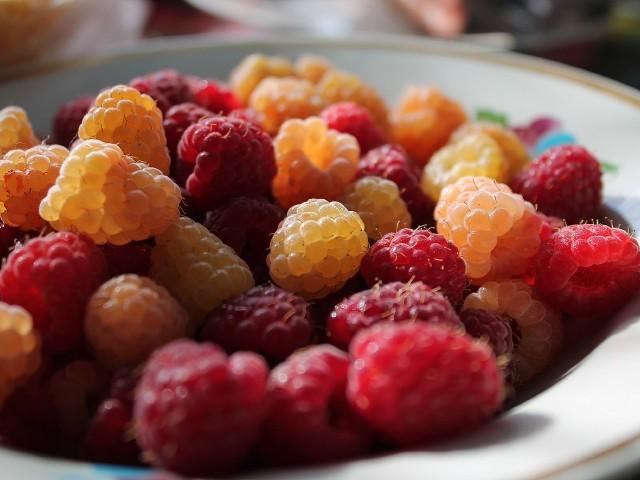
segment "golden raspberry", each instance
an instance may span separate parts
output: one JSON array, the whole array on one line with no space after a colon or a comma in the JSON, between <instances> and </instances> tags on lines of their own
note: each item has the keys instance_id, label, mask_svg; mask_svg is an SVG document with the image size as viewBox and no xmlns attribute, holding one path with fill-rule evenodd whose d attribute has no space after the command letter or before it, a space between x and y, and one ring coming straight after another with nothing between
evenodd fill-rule
<instances>
[{"instance_id":1,"label":"golden raspberry","mask_svg":"<svg viewBox=\"0 0 640 480\"><path fill-rule=\"evenodd\" d=\"M277 170L273 183L273 194L283 207L287 208L311 198L337 199L342 195L346 187L356 176L360 151L357 140L353 136L329 129L324 121L317 117L310 117L305 120L293 119L285 122L274 140Z\"/></svg>"},{"instance_id":2,"label":"golden raspberry","mask_svg":"<svg viewBox=\"0 0 640 480\"><path fill-rule=\"evenodd\" d=\"M314 85L305 80L296 78L282 78L270 77L261 81L252 93L249 100L249 107L256 112L263 128L272 135L276 134L282 123L291 118L306 118L319 113L324 105L323 100L318 94Z\"/></svg>"},{"instance_id":3,"label":"golden raspberry","mask_svg":"<svg viewBox=\"0 0 640 480\"><path fill-rule=\"evenodd\" d=\"M387 233L395 232L401 229L410 227L412 220L405 203L402 199L398 187L394 182L375 176L368 176L360 179L349 187L342 199L342 203L350 210L357 212L364 223L366 232L370 238L377 240Z\"/></svg>"},{"instance_id":4,"label":"golden raspberry","mask_svg":"<svg viewBox=\"0 0 640 480\"><path fill-rule=\"evenodd\" d=\"M38 145L27 150L13 150L8 152L0 160L0 217L5 224L27 230L38 230L45 226L46 222L39 216L39 205L49 189L55 182L62 164L70 152L65 147L57 145Z\"/></svg>"},{"instance_id":5,"label":"golden raspberry","mask_svg":"<svg viewBox=\"0 0 640 480\"><path fill-rule=\"evenodd\" d=\"M268 77L295 77L296 73L292 64L288 59L280 57L270 57L260 54L253 54L244 58L234 69L231 73L229 81L230 88L243 105L247 105L250 97L253 91L262 80Z\"/></svg>"},{"instance_id":6,"label":"golden raspberry","mask_svg":"<svg viewBox=\"0 0 640 480\"><path fill-rule=\"evenodd\" d=\"M480 133L473 133L461 138L458 142L447 145L437 151L423 169L421 184L423 191L436 203L443 188L466 176L482 176L494 179L500 182L506 182L508 164L498 144L490 136Z\"/></svg>"},{"instance_id":7,"label":"golden raspberry","mask_svg":"<svg viewBox=\"0 0 640 480\"><path fill-rule=\"evenodd\" d=\"M39 336L34 328L31 315L21 307L0 302L0 405L12 392L38 370L41 360L40 350L41 344Z\"/></svg>"},{"instance_id":8,"label":"golden raspberry","mask_svg":"<svg viewBox=\"0 0 640 480\"><path fill-rule=\"evenodd\" d=\"M461 106L456 102L446 97L437 89L428 87L411 87L403 95L393 111L391 117L394 138L420 166L425 165L434 153L448 142L450 136L455 129L466 121L467 117Z\"/></svg>"},{"instance_id":9,"label":"golden raspberry","mask_svg":"<svg viewBox=\"0 0 640 480\"><path fill-rule=\"evenodd\" d=\"M7 152L14 149L26 149L36 145L39 143L34 134L26 113L22 108L14 106L9 106L0 110L0 155L4 155Z\"/></svg>"},{"instance_id":10,"label":"golden raspberry","mask_svg":"<svg viewBox=\"0 0 640 480\"><path fill-rule=\"evenodd\" d=\"M324 74L333 68L330 62L325 58L321 56L309 54L299 56L295 64L295 70L298 76L316 84L320 81Z\"/></svg>"},{"instance_id":11,"label":"golden raspberry","mask_svg":"<svg viewBox=\"0 0 640 480\"><path fill-rule=\"evenodd\" d=\"M101 286L92 296L87 306L84 324L86 336L98 361L103 365L111 368L134 367L141 363L157 348L172 340L185 336L187 332L189 319L187 313L165 288L157 284L153 280L133 274L127 274L113 278Z\"/></svg>"},{"instance_id":12,"label":"golden raspberry","mask_svg":"<svg viewBox=\"0 0 640 480\"><path fill-rule=\"evenodd\" d=\"M158 169L164 174L168 174L170 161L163 125L162 113L152 98L129 86L117 85L101 92L97 97L94 105L84 117L80 126L78 133L80 139L98 139L105 142L117 144L123 152L139 162L143 162Z\"/></svg>"},{"instance_id":13,"label":"golden raspberry","mask_svg":"<svg viewBox=\"0 0 640 480\"><path fill-rule=\"evenodd\" d=\"M515 368L515 383L524 383L551 363L559 351L562 344L564 327L560 315L542 302L533 298L531 289L523 280L516 279L484 283L477 292L470 294L465 300L463 309L481 309L507 316L515 321L518 327L515 331L516 342L512 363Z\"/></svg>"},{"instance_id":14,"label":"golden raspberry","mask_svg":"<svg viewBox=\"0 0 640 480\"><path fill-rule=\"evenodd\" d=\"M481 284L489 280L501 280L524 274L539 249L542 220L536 213L535 208L521 196L512 192L508 186L486 177L465 177L444 188L435 209L435 218L437 222L437 231L458 247L460 255L465 262L466 272L472 283Z\"/></svg>"},{"instance_id":15,"label":"golden raspberry","mask_svg":"<svg viewBox=\"0 0 640 480\"><path fill-rule=\"evenodd\" d=\"M116 145L105 143L99 140L86 140L76 144L63 164L55 184L40 204L39 212L42 218L47 221L57 230L73 231L90 237L98 244L110 243L120 245L136 240L143 240L164 230L178 218L181 198L180 188L168 177L163 175L159 170L144 163L136 163Z\"/></svg>"},{"instance_id":16,"label":"golden raspberry","mask_svg":"<svg viewBox=\"0 0 640 480\"><path fill-rule=\"evenodd\" d=\"M160 284L166 287L171 293L188 311L194 324L199 324L206 314L230 297L243 293L254 286L254 280L251 271L245 262L236 255L234 251L203 226L186 217L182 217L164 232L156 237L156 244L151 253L152 268L149 275Z\"/></svg>"},{"instance_id":17,"label":"golden raspberry","mask_svg":"<svg viewBox=\"0 0 640 480\"><path fill-rule=\"evenodd\" d=\"M283 288L307 298L321 298L341 288L347 280L358 272L361 261L368 249L368 240L363 221L357 213L350 211L341 203L318 199L312 199L290 208L271 240L270 251L267 259L272 280Z\"/></svg>"}]
</instances>

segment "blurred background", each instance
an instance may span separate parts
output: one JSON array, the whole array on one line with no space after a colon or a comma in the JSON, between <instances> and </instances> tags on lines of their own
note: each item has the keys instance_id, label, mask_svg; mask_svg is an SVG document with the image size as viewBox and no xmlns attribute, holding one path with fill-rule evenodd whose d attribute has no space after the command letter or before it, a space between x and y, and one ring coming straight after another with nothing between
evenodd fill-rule
<instances>
[{"instance_id":1,"label":"blurred background","mask_svg":"<svg viewBox=\"0 0 640 480\"><path fill-rule=\"evenodd\" d=\"M258 33L297 31L336 36L368 32L404 34L459 39L500 49L520 51L582 67L640 88L640 0L11 0L0 0L0 72L32 62L77 56L132 45L147 38L183 35L247 35Z\"/></svg>"}]
</instances>

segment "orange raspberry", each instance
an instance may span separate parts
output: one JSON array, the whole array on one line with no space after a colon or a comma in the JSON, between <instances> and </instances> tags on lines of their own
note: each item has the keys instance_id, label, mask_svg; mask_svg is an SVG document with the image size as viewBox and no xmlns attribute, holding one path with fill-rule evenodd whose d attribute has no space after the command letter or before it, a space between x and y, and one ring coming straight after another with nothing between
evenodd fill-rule
<instances>
[{"instance_id":1,"label":"orange raspberry","mask_svg":"<svg viewBox=\"0 0 640 480\"><path fill-rule=\"evenodd\" d=\"M312 83L316 84L320 81L324 74L333 68L330 62L325 58L321 56L309 54L299 56L295 64L295 70L298 76L311 82Z\"/></svg>"},{"instance_id":2,"label":"orange raspberry","mask_svg":"<svg viewBox=\"0 0 640 480\"><path fill-rule=\"evenodd\" d=\"M295 77L296 73L292 64L288 59L280 57L270 57L260 54L253 54L244 58L234 69L231 73L229 81L229 86L238 99L244 105L246 106L253 91L262 80L268 77Z\"/></svg>"},{"instance_id":3,"label":"orange raspberry","mask_svg":"<svg viewBox=\"0 0 640 480\"><path fill-rule=\"evenodd\" d=\"M26 149L38 144L38 140L34 134L26 113L22 108L14 106L9 106L0 110L0 156L11 150L16 149Z\"/></svg>"}]
</instances>

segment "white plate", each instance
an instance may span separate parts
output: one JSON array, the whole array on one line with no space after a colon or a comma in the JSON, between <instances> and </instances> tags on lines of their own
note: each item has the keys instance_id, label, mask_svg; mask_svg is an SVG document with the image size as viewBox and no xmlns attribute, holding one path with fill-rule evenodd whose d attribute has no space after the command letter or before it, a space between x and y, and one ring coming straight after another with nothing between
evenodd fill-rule
<instances>
[{"instance_id":1,"label":"white plate","mask_svg":"<svg viewBox=\"0 0 640 480\"><path fill-rule=\"evenodd\" d=\"M58 105L79 94L88 93L154 69L171 66L190 73L225 78L241 57L257 51L294 57L306 51L328 56L334 63L362 75L392 101L407 84L436 84L451 96L462 101L470 111L483 106L506 112L514 122L523 122L541 113L556 116L598 157L619 165L619 173L605 178L606 201L637 230L640 226L640 94L630 88L572 69L519 56L489 53L459 45L381 37L346 40L325 40L290 36L279 39L235 41L186 40L154 43L122 54L55 67L41 68L38 73L0 85L0 105L14 103L26 107L37 131L48 132L50 120ZM636 297L613 321L611 327L586 344L575 346L555 368L523 394L529 398L480 430L443 445L310 469L245 474L240 478L361 480L380 479L424 480L451 479L499 480L518 479L598 478L630 468L640 461L640 384L637 380L640 364L640 301ZM142 478L148 474L140 471L136 477L86 464L44 459L0 449L1 478L33 480L94 480L108 478Z\"/></svg>"}]
</instances>

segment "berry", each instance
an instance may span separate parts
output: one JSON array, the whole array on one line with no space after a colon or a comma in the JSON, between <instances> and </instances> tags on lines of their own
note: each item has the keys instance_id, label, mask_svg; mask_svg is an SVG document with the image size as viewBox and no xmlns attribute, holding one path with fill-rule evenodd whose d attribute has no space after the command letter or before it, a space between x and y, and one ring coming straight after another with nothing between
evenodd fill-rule
<instances>
[{"instance_id":1,"label":"berry","mask_svg":"<svg viewBox=\"0 0 640 480\"><path fill-rule=\"evenodd\" d=\"M26 150L13 150L5 154L0 160L0 218L5 224L18 227L24 230L39 230L47 224L39 215L39 204L55 181L59 173L61 165L70 152L64 147L57 145L39 145Z\"/></svg>"},{"instance_id":2,"label":"berry","mask_svg":"<svg viewBox=\"0 0 640 480\"><path fill-rule=\"evenodd\" d=\"M106 263L103 255L97 247L88 239L69 232L60 232L41 237L33 238L11 252L6 262L0 271L0 298L7 303L21 306L32 315L34 324L40 335L45 349L54 352L66 352L77 345L82 335L82 323L85 306L91 295L106 278Z\"/></svg>"},{"instance_id":3,"label":"berry","mask_svg":"<svg viewBox=\"0 0 640 480\"><path fill-rule=\"evenodd\" d=\"M291 77L296 75L293 66L289 60L281 57L269 57L259 54L253 54L246 57L235 67L230 76L230 85L231 89L238 99L243 105L247 105L252 92L263 79L269 77Z\"/></svg>"},{"instance_id":4,"label":"berry","mask_svg":"<svg viewBox=\"0 0 640 480\"><path fill-rule=\"evenodd\" d=\"M513 193L508 186L485 177L465 177L443 189L435 211L438 232L457 246L466 266L466 274L473 284L481 284L485 281L511 278L525 273L539 248L542 223L533 206L519 195Z\"/></svg>"},{"instance_id":5,"label":"berry","mask_svg":"<svg viewBox=\"0 0 640 480\"><path fill-rule=\"evenodd\" d=\"M452 132L467 120L465 112L458 103L446 97L442 92L432 87L412 87L406 91L393 111L391 117L394 138L420 166L424 166L435 152L447 143Z\"/></svg>"},{"instance_id":6,"label":"berry","mask_svg":"<svg viewBox=\"0 0 640 480\"><path fill-rule=\"evenodd\" d=\"M26 113L22 108L14 106L8 106L0 110L0 157L12 149L27 149L40 143L34 134Z\"/></svg>"},{"instance_id":7,"label":"berry","mask_svg":"<svg viewBox=\"0 0 640 480\"><path fill-rule=\"evenodd\" d=\"M248 105L256 113L260 123L266 131L272 135L277 134L280 127L286 120L293 118L306 118L318 114L324 106L323 100L318 94L314 85L305 80L296 78L285 78L269 77L261 81L251 94Z\"/></svg>"},{"instance_id":8,"label":"berry","mask_svg":"<svg viewBox=\"0 0 640 480\"><path fill-rule=\"evenodd\" d=\"M157 348L166 343L186 335L188 324L188 315L167 290L148 278L132 274L127 274L113 278L102 285L92 296L87 305L84 326L86 336L95 356L101 365L111 368L134 367L142 362Z\"/></svg>"},{"instance_id":9,"label":"berry","mask_svg":"<svg viewBox=\"0 0 640 480\"><path fill-rule=\"evenodd\" d=\"M0 265L11 251L18 245L24 242L27 235L18 229L7 225L0 221Z\"/></svg>"},{"instance_id":10,"label":"berry","mask_svg":"<svg viewBox=\"0 0 640 480\"><path fill-rule=\"evenodd\" d=\"M210 111L198 105L191 103L182 103L172 107L164 114L163 125L167 142L167 147L172 158L177 159L177 150L178 144L185 130L193 124L205 118L213 115ZM173 168L175 162L171 162Z\"/></svg>"},{"instance_id":11,"label":"berry","mask_svg":"<svg viewBox=\"0 0 640 480\"><path fill-rule=\"evenodd\" d=\"M353 277L359 269L361 261L368 248L368 241L363 222L357 213L350 211L340 203L317 199L312 199L291 208L271 240L267 261L273 281L284 289L297 293L306 298L321 298L341 288L349 278Z\"/></svg>"},{"instance_id":12,"label":"berry","mask_svg":"<svg viewBox=\"0 0 640 480\"><path fill-rule=\"evenodd\" d=\"M456 247L442 236L426 230L401 229L397 232L388 234L383 237L372 246L363 260L361 272L368 284L372 286L379 281L384 283L420 281L432 288L437 289L456 306L461 301L466 282L465 277L465 267Z\"/></svg>"},{"instance_id":13,"label":"berry","mask_svg":"<svg viewBox=\"0 0 640 480\"><path fill-rule=\"evenodd\" d=\"M361 159L358 167L357 178L373 175L385 178L392 181L397 185L415 224L432 223L432 214L434 206L430 199L425 195L420 186L418 169L413 165L402 148L397 145L384 145L372 150Z\"/></svg>"},{"instance_id":14,"label":"berry","mask_svg":"<svg viewBox=\"0 0 640 480\"><path fill-rule=\"evenodd\" d=\"M396 445L411 445L466 431L487 420L501 407L504 396L503 379L490 348L466 335L447 329L419 322L398 324L383 322L359 333L351 343L350 352L352 362L349 371L347 394L350 403L366 421L369 426Z\"/></svg>"},{"instance_id":15,"label":"berry","mask_svg":"<svg viewBox=\"0 0 640 480\"><path fill-rule=\"evenodd\" d=\"M164 174L168 174L170 162L166 139L162 123L162 114L151 97L140 93L136 89L122 85L118 85L105 90L98 95L93 106L84 117L78 131L79 139L97 139L109 143L116 143L124 153L132 157L137 161L156 168Z\"/></svg>"},{"instance_id":16,"label":"berry","mask_svg":"<svg viewBox=\"0 0 640 480\"><path fill-rule=\"evenodd\" d=\"M268 192L276 172L273 147L270 137L262 130L242 120L226 117L213 117L204 119L188 128L184 133L178 147L178 153L182 163L186 164L192 171L186 182L186 188L190 195L202 205L210 209L220 202L233 196L254 195L261 195Z\"/></svg>"},{"instance_id":17,"label":"berry","mask_svg":"<svg viewBox=\"0 0 640 480\"><path fill-rule=\"evenodd\" d=\"M512 356L516 345L519 341L519 334L513 330L519 325L506 315L491 312L487 310L473 309L467 309L460 312L460 318L463 324L467 334L475 338L484 340L492 349L496 358L502 358L506 359L510 362Z\"/></svg>"},{"instance_id":18,"label":"berry","mask_svg":"<svg viewBox=\"0 0 640 480\"><path fill-rule=\"evenodd\" d=\"M230 112L228 116L232 118L236 118L252 124L257 127L262 129L262 126L260 118L257 112L250 108L240 108L234 110Z\"/></svg>"},{"instance_id":19,"label":"berry","mask_svg":"<svg viewBox=\"0 0 640 480\"><path fill-rule=\"evenodd\" d=\"M320 113L320 117L326 122L329 128L344 133L348 133L355 137L358 142L362 155L373 149L385 143L383 133L374 122L368 110L353 102L344 102L331 105L327 107Z\"/></svg>"},{"instance_id":20,"label":"berry","mask_svg":"<svg viewBox=\"0 0 640 480\"><path fill-rule=\"evenodd\" d=\"M370 434L363 428L346 401L345 393L349 360L346 354L328 345L318 345L295 353L272 371L269 380L268 391L271 408L264 426L260 447L260 454L270 464L303 464L342 459L366 453L371 443Z\"/></svg>"},{"instance_id":21,"label":"berry","mask_svg":"<svg viewBox=\"0 0 640 480\"><path fill-rule=\"evenodd\" d=\"M190 314L192 321L196 324L200 324L204 316L228 298L242 293L255 286L251 272L245 262L217 237L211 233L203 226L186 217L182 217L160 235L156 236L156 244L151 253L152 268L149 275L172 294Z\"/></svg>"},{"instance_id":22,"label":"berry","mask_svg":"<svg viewBox=\"0 0 640 480\"><path fill-rule=\"evenodd\" d=\"M399 322L407 321L411 322L420 321L460 330L465 330L452 305L444 297L427 286L420 281L412 283L393 282L371 288L355 294L339 302L329 316L327 323L328 334L331 342L340 347L346 349L357 332L382 321Z\"/></svg>"},{"instance_id":23,"label":"berry","mask_svg":"<svg viewBox=\"0 0 640 480\"><path fill-rule=\"evenodd\" d=\"M135 163L116 145L96 140L88 140L77 143L66 159L54 186L49 189L39 208L40 216L58 230L69 230L84 234L98 244L110 243L120 245L137 240L143 240L164 230L179 217L180 189L169 177L163 175L159 170L144 163Z\"/></svg>"},{"instance_id":24,"label":"berry","mask_svg":"<svg viewBox=\"0 0 640 480\"><path fill-rule=\"evenodd\" d=\"M67 102L60 106L53 119L53 141L58 144L69 147L77 137L82 120L93 104L95 97L91 96L81 96Z\"/></svg>"},{"instance_id":25,"label":"berry","mask_svg":"<svg viewBox=\"0 0 640 480\"><path fill-rule=\"evenodd\" d=\"M295 350L310 344L312 337L312 328L309 307L306 301L298 296L274 286L268 285L254 288L225 302L207 316L207 322L202 335L203 340L218 344L230 353L240 350L247 350L260 353L271 359L283 360Z\"/></svg>"},{"instance_id":26,"label":"berry","mask_svg":"<svg viewBox=\"0 0 640 480\"><path fill-rule=\"evenodd\" d=\"M544 300L559 310L575 316L586 316L609 315L631 299L640 286L640 254L637 241L626 232L620 229L598 224L582 224L563 227L551 235L543 244L538 257L535 278L536 290Z\"/></svg>"},{"instance_id":27,"label":"berry","mask_svg":"<svg viewBox=\"0 0 640 480\"><path fill-rule=\"evenodd\" d=\"M561 128L561 123L556 119L549 117L537 117L528 124L521 126L514 127L513 129L516 134L527 147L532 150L535 148L539 140L547 134L552 132Z\"/></svg>"},{"instance_id":28,"label":"berry","mask_svg":"<svg viewBox=\"0 0 640 480\"><path fill-rule=\"evenodd\" d=\"M325 122L317 117L311 117L305 120L293 119L284 123L274 141L277 169L277 173L273 181L273 193L282 207L287 208L312 198L320 198L334 200L340 197L349 183L355 178L359 154L359 149L356 139L350 135L337 132L328 128Z\"/></svg>"},{"instance_id":29,"label":"berry","mask_svg":"<svg viewBox=\"0 0 640 480\"><path fill-rule=\"evenodd\" d=\"M491 281L482 285L478 291L467 296L464 303L463 310L478 309L509 317L517 326L519 340L515 343L512 361L515 383L524 383L548 366L555 359L562 345L564 328L560 315L543 303L533 297L531 289L524 281L517 279L497 282Z\"/></svg>"},{"instance_id":30,"label":"berry","mask_svg":"<svg viewBox=\"0 0 640 480\"><path fill-rule=\"evenodd\" d=\"M222 350L211 344L198 344L189 340L177 340L157 350L147 364L137 390L134 411L138 444L151 455L153 465L191 476L204 476L228 473L246 457L257 438L265 412L267 366L257 354L240 352L227 357Z\"/></svg>"},{"instance_id":31,"label":"berry","mask_svg":"<svg viewBox=\"0 0 640 480\"><path fill-rule=\"evenodd\" d=\"M602 174L599 163L587 150L582 147L573 145L566 145L549 149L531 164L529 168L517 176L513 183L514 191L521 194L525 199L537 205L538 209L545 214L559 217L570 223L576 223L582 220L590 220L596 217L602 201Z\"/></svg>"},{"instance_id":32,"label":"berry","mask_svg":"<svg viewBox=\"0 0 640 480\"><path fill-rule=\"evenodd\" d=\"M548 216L538 212L538 216L542 222L542 227L540 235L542 241L546 240L554 233L561 228L563 228L565 225L564 221L558 217Z\"/></svg>"},{"instance_id":33,"label":"berry","mask_svg":"<svg viewBox=\"0 0 640 480\"><path fill-rule=\"evenodd\" d=\"M194 95L186 78L175 70L170 69L166 69L150 73L146 75L134 78L130 81L129 85L137 90L141 93L149 96L154 99L158 107L163 114L172 106L182 103L194 101Z\"/></svg>"},{"instance_id":34,"label":"berry","mask_svg":"<svg viewBox=\"0 0 640 480\"><path fill-rule=\"evenodd\" d=\"M195 103L209 111L219 115L227 115L233 110L241 107L241 103L230 89L224 85L214 80L203 79L196 77L189 77L189 84L194 96Z\"/></svg>"},{"instance_id":35,"label":"berry","mask_svg":"<svg viewBox=\"0 0 640 480\"><path fill-rule=\"evenodd\" d=\"M299 56L295 64L295 71L298 76L311 82L312 83L317 84L327 72L333 68L330 62L325 57L309 54Z\"/></svg>"},{"instance_id":36,"label":"berry","mask_svg":"<svg viewBox=\"0 0 640 480\"><path fill-rule=\"evenodd\" d=\"M149 272L151 265L150 255L152 247L151 243L132 242L127 244L118 246L109 244L105 244L100 247L107 261L108 277L111 278L125 274L136 274L142 276L147 276Z\"/></svg>"}]
</instances>

